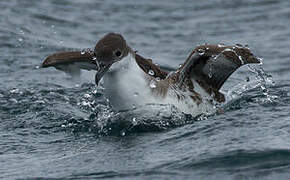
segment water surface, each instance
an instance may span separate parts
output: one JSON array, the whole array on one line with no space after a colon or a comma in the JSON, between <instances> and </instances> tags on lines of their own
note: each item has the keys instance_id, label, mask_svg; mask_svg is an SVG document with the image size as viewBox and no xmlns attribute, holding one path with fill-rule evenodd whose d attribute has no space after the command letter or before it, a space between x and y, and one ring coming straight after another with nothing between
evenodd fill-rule
<instances>
[{"instance_id":1,"label":"water surface","mask_svg":"<svg viewBox=\"0 0 290 180\"><path fill-rule=\"evenodd\" d=\"M117 179L289 179L290 173L290 105L289 56L290 38L290 0L250 0L184 1L142 1L127 0L121 1L65 0L61 1L53 0L12 0L0 2L0 173L0 179L33 179L37 178L72 179L94 179L98 178ZM94 73L85 71L79 79L74 79L53 68L40 69L39 66L45 57L57 51L80 49L91 47L107 32L115 32L123 34L129 45L145 57L152 58L155 62L168 69L173 69L183 62L194 47L203 43L247 44L263 60L262 71L258 65L254 71L247 67L242 68L232 76L222 89L230 100L222 107L225 113L207 117L192 117L178 111L175 107L168 105L150 105L120 113L113 112L101 89L97 89L94 84Z\"/></svg>"}]
</instances>

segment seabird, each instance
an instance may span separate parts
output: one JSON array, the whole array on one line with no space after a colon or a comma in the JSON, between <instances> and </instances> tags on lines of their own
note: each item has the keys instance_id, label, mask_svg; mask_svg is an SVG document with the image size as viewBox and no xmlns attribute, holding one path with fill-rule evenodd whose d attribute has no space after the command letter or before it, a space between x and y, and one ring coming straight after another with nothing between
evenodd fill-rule
<instances>
[{"instance_id":1,"label":"seabird","mask_svg":"<svg viewBox=\"0 0 290 180\"><path fill-rule=\"evenodd\" d=\"M78 71L82 69L96 71L95 82L98 86L102 78L102 85L105 89L105 95L109 100L112 106L116 110L124 110L150 103L167 104L173 104L182 112L190 114L194 116L202 114L210 114L216 112L215 104L225 102L225 95L219 91L223 84L234 71L243 65L251 63L260 63L260 59L253 55L249 48L240 45L226 46L221 44L215 45L201 45L196 47L189 55L185 62L174 72L168 72L155 65L151 59L145 58L140 55L129 46L121 34L109 33L98 41L94 49L86 49L79 51L58 52L47 57L42 64L43 69L52 66L60 70L69 72Z\"/></svg>"}]
</instances>

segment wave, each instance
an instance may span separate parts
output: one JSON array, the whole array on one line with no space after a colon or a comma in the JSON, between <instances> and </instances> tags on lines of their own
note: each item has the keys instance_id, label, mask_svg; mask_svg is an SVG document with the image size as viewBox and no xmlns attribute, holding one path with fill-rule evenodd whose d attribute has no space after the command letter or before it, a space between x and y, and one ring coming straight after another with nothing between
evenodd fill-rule
<instances>
[{"instance_id":1,"label":"wave","mask_svg":"<svg viewBox=\"0 0 290 180\"><path fill-rule=\"evenodd\" d=\"M241 149L227 152L211 157L197 159L189 158L178 161L168 163L161 166L160 168L179 169L185 171L191 171L197 169L203 173L210 174L214 172L225 172L231 174L235 174L245 172L249 173L250 172L257 175L265 175L266 172L283 171L287 172L290 167L290 149L279 149L257 150L245 150Z\"/></svg>"}]
</instances>

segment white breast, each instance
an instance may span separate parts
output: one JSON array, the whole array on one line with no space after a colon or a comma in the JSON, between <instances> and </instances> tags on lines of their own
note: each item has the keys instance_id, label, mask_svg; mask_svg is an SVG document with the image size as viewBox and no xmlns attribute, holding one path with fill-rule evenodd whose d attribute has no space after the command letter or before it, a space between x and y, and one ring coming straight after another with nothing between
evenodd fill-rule
<instances>
[{"instance_id":1,"label":"white breast","mask_svg":"<svg viewBox=\"0 0 290 180\"><path fill-rule=\"evenodd\" d=\"M134 59L133 55L129 55L123 59L119 62L114 63L106 74L105 74L103 79L104 81L103 85L105 89L105 95L109 100L114 109L120 110L130 109L143 104L155 102L152 96L151 97L150 89L145 79L145 74L140 68Z\"/></svg>"}]
</instances>

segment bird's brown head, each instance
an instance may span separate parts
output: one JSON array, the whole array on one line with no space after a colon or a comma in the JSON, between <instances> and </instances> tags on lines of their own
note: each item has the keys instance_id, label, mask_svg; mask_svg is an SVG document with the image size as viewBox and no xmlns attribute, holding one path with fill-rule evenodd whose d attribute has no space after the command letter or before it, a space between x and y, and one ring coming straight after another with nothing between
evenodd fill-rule
<instances>
[{"instance_id":1,"label":"bird's brown head","mask_svg":"<svg viewBox=\"0 0 290 180\"><path fill-rule=\"evenodd\" d=\"M95 47L94 52L94 56L98 65L99 65L99 69L97 73L96 72L95 81L97 85L103 76L109 69L112 64L123 59L123 58L127 56L130 51L130 49L122 35L114 33L108 33L108 34L98 41Z\"/></svg>"},{"instance_id":2,"label":"bird's brown head","mask_svg":"<svg viewBox=\"0 0 290 180\"><path fill-rule=\"evenodd\" d=\"M94 57L95 55L97 61L104 64L110 64L120 60L124 57L127 56L130 50L130 48L128 47L126 42L122 35L114 33L108 33L108 34L98 41L95 47L94 52Z\"/></svg>"}]
</instances>

